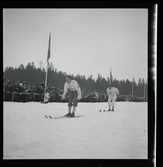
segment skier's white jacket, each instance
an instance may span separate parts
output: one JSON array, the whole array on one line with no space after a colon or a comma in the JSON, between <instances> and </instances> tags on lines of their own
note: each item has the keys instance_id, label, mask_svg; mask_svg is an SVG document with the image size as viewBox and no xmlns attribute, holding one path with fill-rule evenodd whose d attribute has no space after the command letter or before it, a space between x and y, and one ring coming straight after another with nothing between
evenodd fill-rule
<instances>
[{"instance_id":1,"label":"skier's white jacket","mask_svg":"<svg viewBox=\"0 0 163 167\"><path fill-rule=\"evenodd\" d=\"M49 93L47 91L44 96L44 102L48 102L48 101L50 97Z\"/></svg>"},{"instance_id":2,"label":"skier's white jacket","mask_svg":"<svg viewBox=\"0 0 163 167\"><path fill-rule=\"evenodd\" d=\"M111 98L118 96L116 95L119 95L119 90L117 88L113 87L111 87L111 91L108 87L107 89L107 93L108 97L112 97Z\"/></svg>"},{"instance_id":3,"label":"skier's white jacket","mask_svg":"<svg viewBox=\"0 0 163 167\"><path fill-rule=\"evenodd\" d=\"M67 93L68 89L72 91L77 91L78 96L77 96L80 100L81 98L81 91L80 87L77 82L78 81L72 80L71 81L69 85L67 82L65 82L64 87L64 91L62 97L64 99Z\"/></svg>"}]
</instances>

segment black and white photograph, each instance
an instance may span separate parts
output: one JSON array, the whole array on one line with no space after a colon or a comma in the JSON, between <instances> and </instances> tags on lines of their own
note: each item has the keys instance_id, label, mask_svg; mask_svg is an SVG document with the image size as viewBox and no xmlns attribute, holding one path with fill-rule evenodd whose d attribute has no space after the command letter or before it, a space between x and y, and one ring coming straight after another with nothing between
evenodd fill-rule
<instances>
[{"instance_id":1,"label":"black and white photograph","mask_svg":"<svg viewBox=\"0 0 163 167\"><path fill-rule=\"evenodd\" d=\"M132 160L135 159L148 160L148 154L148 83L148 8L3 8L3 159L7 160L36 159L81 159L128 159ZM153 69L153 75L156 73Z\"/></svg>"}]
</instances>

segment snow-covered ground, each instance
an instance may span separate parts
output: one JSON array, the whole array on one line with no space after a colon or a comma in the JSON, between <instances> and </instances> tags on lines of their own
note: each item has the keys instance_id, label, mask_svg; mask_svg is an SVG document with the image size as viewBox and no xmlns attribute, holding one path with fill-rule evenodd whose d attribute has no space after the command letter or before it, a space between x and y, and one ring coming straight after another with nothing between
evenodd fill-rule
<instances>
[{"instance_id":1,"label":"snow-covered ground","mask_svg":"<svg viewBox=\"0 0 163 167\"><path fill-rule=\"evenodd\" d=\"M3 119L3 158L6 159L76 159L147 159L148 132L147 127L147 103L143 102L139 103L133 102L116 102L115 112L99 112L99 109L108 109L107 103L79 103L76 111L76 115L84 115L83 117L73 118L51 119L45 118L45 114L55 116L61 116L67 113L67 103L53 103L43 104L36 102L21 103L11 102L4 102Z\"/></svg>"}]
</instances>

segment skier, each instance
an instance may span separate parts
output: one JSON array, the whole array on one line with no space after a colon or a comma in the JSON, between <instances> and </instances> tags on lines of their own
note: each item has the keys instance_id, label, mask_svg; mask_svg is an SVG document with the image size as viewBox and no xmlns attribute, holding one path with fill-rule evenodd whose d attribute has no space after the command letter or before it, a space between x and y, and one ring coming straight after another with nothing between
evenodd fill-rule
<instances>
[{"instance_id":1,"label":"skier","mask_svg":"<svg viewBox=\"0 0 163 167\"><path fill-rule=\"evenodd\" d=\"M109 108L108 111L111 111L111 105L112 107L112 111L114 111L115 103L115 101L117 97L119 94L119 90L116 88L115 87L111 87L111 85L109 85L109 86L106 91L107 91L108 99L108 104Z\"/></svg>"},{"instance_id":2,"label":"skier","mask_svg":"<svg viewBox=\"0 0 163 167\"><path fill-rule=\"evenodd\" d=\"M48 103L48 102L50 98L49 90L47 89L45 94L44 97L44 102L42 103Z\"/></svg>"},{"instance_id":3,"label":"skier","mask_svg":"<svg viewBox=\"0 0 163 167\"><path fill-rule=\"evenodd\" d=\"M66 76L66 81L64 85L64 89L61 100L65 99L65 97L69 89L68 109L68 114L64 115L67 117L74 117L75 115L76 108L78 103L78 100L82 99L81 98L81 90L76 80L72 80L70 76ZM73 105L73 110L71 114L71 109Z\"/></svg>"}]
</instances>

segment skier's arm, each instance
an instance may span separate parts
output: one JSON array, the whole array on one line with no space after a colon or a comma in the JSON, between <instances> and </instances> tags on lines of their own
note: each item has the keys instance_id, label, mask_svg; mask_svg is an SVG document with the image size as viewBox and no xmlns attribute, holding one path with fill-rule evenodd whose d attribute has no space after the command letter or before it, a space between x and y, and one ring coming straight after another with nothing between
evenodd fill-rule
<instances>
[{"instance_id":1,"label":"skier's arm","mask_svg":"<svg viewBox=\"0 0 163 167\"><path fill-rule=\"evenodd\" d=\"M106 96L109 97L109 91L107 87L106 93L107 92Z\"/></svg>"},{"instance_id":2,"label":"skier's arm","mask_svg":"<svg viewBox=\"0 0 163 167\"><path fill-rule=\"evenodd\" d=\"M64 85L64 91L62 95L62 99L65 99L66 93L67 95L68 87L66 82Z\"/></svg>"},{"instance_id":3,"label":"skier's arm","mask_svg":"<svg viewBox=\"0 0 163 167\"><path fill-rule=\"evenodd\" d=\"M76 98L81 99L81 90L79 86L77 90L78 94L78 97Z\"/></svg>"},{"instance_id":4,"label":"skier's arm","mask_svg":"<svg viewBox=\"0 0 163 167\"><path fill-rule=\"evenodd\" d=\"M76 98L81 99L81 91L80 87L76 81L75 83L75 87L77 91L78 95L78 97Z\"/></svg>"},{"instance_id":5,"label":"skier's arm","mask_svg":"<svg viewBox=\"0 0 163 167\"><path fill-rule=\"evenodd\" d=\"M117 97L119 94L119 90L117 88Z\"/></svg>"}]
</instances>

